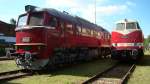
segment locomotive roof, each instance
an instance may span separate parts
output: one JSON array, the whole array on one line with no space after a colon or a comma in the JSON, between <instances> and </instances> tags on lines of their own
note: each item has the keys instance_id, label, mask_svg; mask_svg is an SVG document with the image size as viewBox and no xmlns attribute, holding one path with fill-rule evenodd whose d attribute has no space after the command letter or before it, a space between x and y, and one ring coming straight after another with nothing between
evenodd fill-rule
<instances>
[{"instance_id":1,"label":"locomotive roof","mask_svg":"<svg viewBox=\"0 0 150 84\"><path fill-rule=\"evenodd\" d=\"M123 20L118 21L115 23L137 23L137 21L135 20L131 20L125 19Z\"/></svg>"},{"instance_id":2,"label":"locomotive roof","mask_svg":"<svg viewBox=\"0 0 150 84\"><path fill-rule=\"evenodd\" d=\"M108 32L108 31L103 28L102 27L88 21L80 17L76 16L69 15L69 14L65 12L61 12L51 8L47 9L48 8L44 9L43 10L43 11L47 11L48 13L52 15L63 19L69 21L73 23L77 23L76 24L81 26L81 25L85 27L92 28L96 29L97 30Z\"/></svg>"}]
</instances>

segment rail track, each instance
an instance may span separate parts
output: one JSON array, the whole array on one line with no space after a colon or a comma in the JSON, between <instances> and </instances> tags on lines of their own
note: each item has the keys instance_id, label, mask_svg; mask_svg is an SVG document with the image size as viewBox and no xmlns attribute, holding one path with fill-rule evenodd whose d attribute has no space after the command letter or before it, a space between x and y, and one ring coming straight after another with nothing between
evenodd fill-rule
<instances>
[{"instance_id":1,"label":"rail track","mask_svg":"<svg viewBox=\"0 0 150 84\"><path fill-rule=\"evenodd\" d=\"M21 69L22 70L17 70L6 72L4 72L0 73L0 81L5 81L13 79L22 78L20 77L30 76L34 74L32 72L27 70Z\"/></svg>"},{"instance_id":2,"label":"rail track","mask_svg":"<svg viewBox=\"0 0 150 84\"><path fill-rule=\"evenodd\" d=\"M13 57L9 58L5 56L1 57L0 56L0 61L9 60L13 60L15 58Z\"/></svg>"},{"instance_id":3,"label":"rail track","mask_svg":"<svg viewBox=\"0 0 150 84\"><path fill-rule=\"evenodd\" d=\"M82 84L122 84L126 82L128 77L129 77L129 75L133 72L135 68L135 64L127 64L117 63L117 64L103 72L99 73L98 74L83 82Z\"/></svg>"}]
</instances>

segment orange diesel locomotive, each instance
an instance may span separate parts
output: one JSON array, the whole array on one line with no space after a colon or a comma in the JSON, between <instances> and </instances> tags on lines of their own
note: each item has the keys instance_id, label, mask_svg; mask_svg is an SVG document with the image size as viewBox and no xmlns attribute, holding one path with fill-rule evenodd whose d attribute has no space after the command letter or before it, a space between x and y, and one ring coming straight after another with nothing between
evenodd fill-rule
<instances>
[{"instance_id":1,"label":"orange diesel locomotive","mask_svg":"<svg viewBox=\"0 0 150 84\"><path fill-rule=\"evenodd\" d=\"M129 20L125 19L125 20L118 21L116 27L117 28L113 31L112 32L112 36L111 40L112 46L112 53L111 51L112 58L116 59L127 60L137 60L141 59L141 58L143 55L143 45L144 37L141 29L137 21L133 20Z\"/></svg>"},{"instance_id":2,"label":"orange diesel locomotive","mask_svg":"<svg viewBox=\"0 0 150 84\"><path fill-rule=\"evenodd\" d=\"M44 8L45 9L40 9L34 6L29 5L25 7L27 12L19 16L17 26L15 30L16 32L16 63L18 66L22 68L36 70L45 69L64 64L68 64L77 61L89 60L110 54L110 48L111 44L110 41L110 37L111 37L109 32L103 28L86 20L76 16L72 16L65 12L60 12L54 9L50 9Z\"/></svg>"}]
</instances>

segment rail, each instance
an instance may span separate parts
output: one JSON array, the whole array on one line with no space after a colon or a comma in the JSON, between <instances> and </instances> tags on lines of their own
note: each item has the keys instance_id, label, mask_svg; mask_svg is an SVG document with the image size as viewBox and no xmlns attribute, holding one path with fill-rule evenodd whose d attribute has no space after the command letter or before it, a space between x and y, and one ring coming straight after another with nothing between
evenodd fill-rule
<instances>
[{"instance_id":1,"label":"rail","mask_svg":"<svg viewBox=\"0 0 150 84\"><path fill-rule=\"evenodd\" d=\"M25 76L29 76L33 74L33 73L23 69L19 70L17 70L6 72L4 72L0 73L0 81L7 81L8 80L20 78Z\"/></svg>"},{"instance_id":2,"label":"rail","mask_svg":"<svg viewBox=\"0 0 150 84\"><path fill-rule=\"evenodd\" d=\"M0 57L0 61L9 60L13 60L14 58L15 57L8 58L10 57L2 56L4 57Z\"/></svg>"},{"instance_id":3,"label":"rail","mask_svg":"<svg viewBox=\"0 0 150 84\"><path fill-rule=\"evenodd\" d=\"M93 84L91 83L96 84L121 84L125 83L130 74L134 71L135 67L135 64L123 64L117 63L117 64L102 72L97 74L89 79L83 82L82 84Z\"/></svg>"}]
</instances>

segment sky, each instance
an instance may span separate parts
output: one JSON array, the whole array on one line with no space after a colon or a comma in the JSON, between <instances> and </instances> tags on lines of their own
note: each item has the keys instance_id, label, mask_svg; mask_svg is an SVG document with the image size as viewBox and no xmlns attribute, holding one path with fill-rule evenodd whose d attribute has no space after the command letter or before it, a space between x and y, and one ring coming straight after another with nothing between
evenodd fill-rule
<instances>
[{"instance_id":1,"label":"sky","mask_svg":"<svg viewBox=\"0 0 150 84\"><path fill-rule=\"evenodd\" d=\"M115 28L115 25L117 21L127 18L126 19L138 20L140 26L144 33L145 38L146 37L149 35L150 35L150 8L150 1L148 0L96 0L96 24L101 26L106 29L110 32ZM10 23L10 19L13 18L17 20L18 16L23 13L25 13L24 6L27 5L33 5L37 6L41 8L53 8L60 11L65 11L74 16L78 16L83 18L89 21L94 23L95 21L95 0L0 0L0 20L5 22Z\"/></svg>"}]
</instances>

